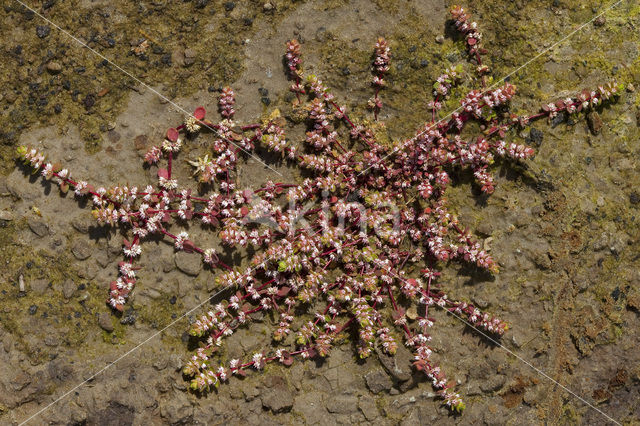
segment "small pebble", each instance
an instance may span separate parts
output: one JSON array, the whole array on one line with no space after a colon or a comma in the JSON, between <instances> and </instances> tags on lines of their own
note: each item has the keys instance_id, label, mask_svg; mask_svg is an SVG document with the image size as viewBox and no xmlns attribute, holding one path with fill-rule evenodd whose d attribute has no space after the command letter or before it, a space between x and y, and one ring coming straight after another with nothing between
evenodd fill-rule
<instances>
[{"instance_id":1,"label":"small pebble","mask_svg":"<svg viewBox=\"0 0 640 426\"><path fill-rule=\"evenodd\" d=\"M98 323L100 327L104 330L108 332L113 332L114 328L110 314L105 312L103 312L98 315Z\"/></svg>"},{"instance_id":2,"label":"small pebble","mask_svg":"<svg viewBox=\"0 0 640 426\"><path fill-rule=\"evenodd\" d=\"M83 102L84 105L87 110L94 106L96 101L96 100L95 96L91 94L87 94L84 99Z\"/></svg>"},{"instance_id":3,"label":"small pebble","mask_svg":"<svg viewBox=\"0 0 640 426\"><path fill-rule=\"evenodd\" d=\"M42 39L46 38L50 33L50 27L45 25L46 26L37 26L36 29L36 36Z\"/></svg>"},{"instance_id":4,"label":"small pebble","mask_svg":"<svg viewBox=\"0 0 640 426\"><path fill-rule=\"evenodd\" d=\"M196 56L196 52L192 49L189 48L184 51L184 67L189 66L195 63Z\"/></svg>"},{"instance_id":5,"label":"small pebble","mask_svg":"<svg viewBox=\"0 0 640 426\"><path fill-rule=\"evenodd\" d=\"M587 116L587 120L589 127L590 130L593 135L598 135L601 131L603 124L602 120L599 115L596 111L591 111Z\"/></svg>"},{"instance_id":6,"label":"small pebble","mask_svg":"<svg viewBox=\"0 0 640 426\"><path fill-rule=\"evenodd\" d=\"M58 62L52 61L46 65L47 70L52 74L56 74L62 71L62 67Z\"/></svg>"},{"instance_id":7,"label":"small pebble","mask_svg":"<svg viewBox=\"0 0 640 426\"><path fill-rule=\"evenodd\" d=\"M442 44L444 41L444 36L442 35L438 35L435 39L436 42L440 44Z\"/></svg>"},{"instance_id":8,"label":"small pebble","mask_svg":"<svg viewBox=\"0 0 640 426\"><path fill-rule=\"evenodd\" d=\"M35 305L31 305L29 308L29 313L30 315L34 315L37 311L38 307Z\"/></svg>"},{"instance_id":9,"label":"small pebble","mask_svg":"<svg viewBox=\"0 0 640 426\"><path fill-rule=\"evenodd\" d=\"M603 26L606 22L606 18L603 16L599 16L598 18L594 20L594 26L598 27Z\"/></svg>"}]
</instances>

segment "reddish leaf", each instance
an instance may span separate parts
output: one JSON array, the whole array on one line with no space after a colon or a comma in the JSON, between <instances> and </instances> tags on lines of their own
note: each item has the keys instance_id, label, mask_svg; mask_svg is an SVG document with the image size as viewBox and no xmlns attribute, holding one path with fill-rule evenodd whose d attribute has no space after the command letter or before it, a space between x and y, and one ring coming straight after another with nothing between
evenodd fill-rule
<instances>
[{"instance_id":1,"label":"reddish leaf","mask_svg":"<svg viewBox=\"0 0 640 426\"><path fill-rule=\"evenodd\" d=\"M206 112L206 111L204 107L198 107L194 112L194 117L198 120L203 120L205 116Z\"/></svg>"},{"instance_id":2,"label":"reddish leaf","mask_svg":"<svg viewBox=\"0 0 640 426\"><path fill-rule=\"evenodd\" d=\"M237 369L235 373L235 374L240 376L244 377L248 374L242 369Z\"/></svg>"},{"instance_id":3,"label":"reddish leaf","mask_svg":"<svg viewBox=\"0 0 640 426\"><path fill-rule=\"evenodd\" d=\"M283 363L285 366L289 366L292 365L294 360L292 356L287 352L286 351L283 355Z\"/></svg>"},{"instance_id":4,"label":"reddish leaf","mask_svg":"<svg viewBox=\"0 0 640 426\"><path fill-rule=\"evenodd\" d=\"M291 288L286 286L284 286L280 288L277 293L277 296L282 297L286 296L289 292L290 292Z\"/></svg>"},{"instance_id":5,"label":"reddish leaf","mask_svg":"<svg viewBox=\"0 0 640 426\"><path fill-rule=\"evenodd\" d=\"M179 137L179 133L177 129L173 128L171 128L167 130L166 137L169 141L174 142L176 142L177 141Z\"/></svg>"},{"instance_id":6,"label":"reddish leaf","mask_svg":"<svg viewBox=\"0 0 640 426\"><path fill-rule=\"evenodd\" d=\"M190 240L186 240L183 244L183 250L188 253L190 253L194 252L196 247L195 246Z\"/></svg>"},{"instance_id":7,"label":"reddish leaf","mask_svg":"<svg viewBox=\"0 0 640 426\"><path fill-rule=\"evenodd\" d=\"M168 171L167 169L162 168L158 170L157 174L159 178L169 179Z\"/></svg>"},{"instance_id":8,"label":"reddish leaf","mask_svg":"<svg viewBox=\"0 0 640 426\"><path fill-rule=\"evenodd\" d=\"M392 318L395 320L397 320L403 317L404 317L405 311L403 308L398 308L398 310L394 310L392 314Z\"/></svg>"},{"instance_id":9,"label":"reddish leaf","mask_svg":"<svg viewBox=\"0 0 640 426\"><path fill-rule=\"evenodd\" d=\"M240 212L243 217L247 215L249 212L249 208L247 206L243 206L242 208L241 206Z\"/></svg>"},{"instance_id":10,"label":"reddish leaf","mask_svg":"<svg viewBox=\"0 0 640 426\"><path fill-rule=\"evenodd\" d=\"M470 46L474 46L476 44L477 40L473 38L469 38L467 41L467 42Z\"/></svg>"}]
</instances>

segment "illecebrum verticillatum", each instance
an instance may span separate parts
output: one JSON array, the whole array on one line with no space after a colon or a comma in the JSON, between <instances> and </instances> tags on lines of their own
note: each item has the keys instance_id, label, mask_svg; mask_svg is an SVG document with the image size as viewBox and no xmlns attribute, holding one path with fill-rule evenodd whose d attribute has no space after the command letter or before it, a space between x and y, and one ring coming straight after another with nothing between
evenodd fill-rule
<instances>
[{"instance_id":1,"label":"illecebrum verticillatum","mask_svg":"<svg viewBox=\"0 0 640 426\"><path fill-rule=\"evenodd\" d=\"M478 26L460 6L450 11L464 42L481 89L468 91L455 112L439 120L440 111L450 100L452 88L463 80L463 64L449 68L436 80L428 107L430 118L410 139L390 141L383 124L378 121L392 50L383 37L376 42L372 66L374 95L367 104L373 113L372 119L352 117L317 76L303 73L301 47L295 39L287 42L285 61L295 97L293 112L304 117L305 139L300 144L285 137L285 127L297 124L282 117L277 109L259 123L240 125L234 121L235 94L231 88L224 88L218 105L222 120L216 124L205 119L206 112L201 106L180 126L168 129L165 139L146 153L145 161L152 166L166 159L167 168L157 168L158 183L141 189L127 185L101 189L71 178L71 173L32 148L20 147L17 153L37 173L59 185L62 192L73 189L77 197L91 197L97 222L130 230L132 238L123 242L124 260L119 264L119 277L111 283L108 304L121 311L137 280L135 261L142 253L142 242L160 235L172 239L175 249L199 253L206 264L218 272L215 280L220 288L232 289L231 295L192 324L189 333L201 343L182 371L191 378L191 389L206 393L234 374L242 375L247 367L262 369L267 362L277 360L289 366L296 354L304 358L327 357L338 336L356 335L358 356L367 358L376 347L392 356L398 349L398 335L413 353L413 368L426 374L446 405L453 411L461 412L465 405L432 357L429 329L434 326L433 310L437 307L460 317L476 328L500 337L507 329L506 323L468 303L450 299L438 282L438 266L456 260L496 274L499 266L450 210L446 195L451 173L472 172L480 191L491 194L496 186L489 169L497 157L515 162L530 159L534 149L505 140L512 130L526 127L534 120L587 111L618 95L622 87L612 83L545 105L536 115L520 116L508 112L509 104L517 89L509 82L487 89L491 69L481 59L485 52ZM252 153L256 145L261 145L304 169L306 178L299 183L267 182L259 188L238 188L234 177L238 160ZM223 360L222 339L252 321L252 314L270 311L276 322L272 339L282 347L252 354L248 360ZM240 270L222 262L214 248L200 248L184 230L174 234L169 229L199 222L201 232L216 232L227 247L252 247L257 251L248 267ZM214 135L207 154L191 162L200 194L180 185L173 172L173 163L184 143L206 132ZM467 141L460 134L469 122L480 123L481 132Z\"/></svg>"}]
</instances>

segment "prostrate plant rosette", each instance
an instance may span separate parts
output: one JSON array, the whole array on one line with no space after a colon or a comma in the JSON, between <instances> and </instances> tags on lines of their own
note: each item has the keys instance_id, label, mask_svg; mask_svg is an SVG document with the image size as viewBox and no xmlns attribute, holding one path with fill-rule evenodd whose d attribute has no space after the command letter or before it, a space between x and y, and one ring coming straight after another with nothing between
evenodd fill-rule
<instances>
[{"instance_id":1,"label":"prostrate plant rosette","mask_svg":"<svg viewBox=\"0 0 640 426\"><path fill-rule=\"evenodd\" d=\"M296 98L292 110L306 124L306 139L298 145L285 137L284 128L290 124L276 111L260 123L242 126L234 123L234 94L230 88L224 88L219 105L223 120L216 124L205 120L205 110L199 107L183 125L168 130L165 141L149 150L144 160L153 165L166 158L168 167L158 169L158 183L140 190L129 185L95 189L84 181L72 180L69 170L47 162L44 155L29 147L19 147L19 154L31 168L59 185L63 193L72 187L78 197L91 196L97 222L130 230L133 239L124 241L125 260L119 264L119 277L111 283L108 304L121 311L136 281L135 259L142 254L141 243L158 234L171 238L176 249L200 253L205 263L222 271L216 277L218 289L233 288L233 294L191 325L190 334L200 340L200 346L182 370L191 380L191 388L204 393L251 367L259 371L271 360L290 365L297 354L303 358L327 357L336 339L356 335L359 357L368 357L378 343L385 353L395 355L399 339L414 352L413 368L426 374L450 410L461 412L465 405L432 357L429 329L434 326L433 310L437 307L463 318L476 328L500 337L507 329L506 323L468 303L449 298L437 281L439 265L456 260L496 274L497 264L449 210L446 195L451 171L471 170L482 193L492 194L495 185L489 169L496 156L520 162L533 156L533 149L504 140L512 129L526 127L533 120L562 113L576 114L596 107L619 94L621 87L611 83L544 106L538 113L526 117L508 113L508 106L517 89L508 82L497 88L486 88L491 70L482 62L482 34L460 6L450 10L465 44L481 89L468 91L458 111L442 119L437 118L452 89L462 80L462 64L447 70L435 81L433 99L429 104L431 118L411 138L390 142L378 117L383 104L379 96L389 69L390 47L382 37L376 42L372 73L375 92L368 104L374 117L353 119L319 78L303 73L300 46L296 40L288 41L285 59ZM267 182L259 189L237 189L234 178L238 158L250 154L257 142L304 168L308 177L298 184ZM248 355L247 360L227 359L220 351L223 339L251 322L251 313L271 312L277 323L272 338L281 346ZM258 251L246 269L235 269L221 262L214 250L199 248L184 230L174 235L168 229L199 220L202 233L218 230L221 241L230 248L251 246ZM191 162L202 193L216 191L207 196L194 197L191 190L180 186L172 173L172 164L181 147L186 132L191 140L206 130L215 135L208 154ZM473 120L484 130L469 140L462 140L461 131ZM407 316L410 305L416 305L417 315Z\"/></svg>"}]
</instances>

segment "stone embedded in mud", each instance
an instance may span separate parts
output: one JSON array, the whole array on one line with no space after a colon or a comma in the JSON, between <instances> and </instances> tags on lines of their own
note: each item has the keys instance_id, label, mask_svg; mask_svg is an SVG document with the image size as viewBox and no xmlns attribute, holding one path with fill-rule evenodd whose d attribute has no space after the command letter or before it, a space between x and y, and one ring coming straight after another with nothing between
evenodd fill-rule
<instances>
[{"instance_id":1,"label":"stone embedded in mud","mask_svg":"<svg viewBox=\"0 0 640 426\"><path fill-rule=\"evenodd\" d=\"M31 383L31 377L27 374L24 372L20 372L10 380L10 384L12 389L15 391L19 391L23 389Z\"/></svg>"},{"instance_id":2,"label":"stone embedded in mud","mask_svg":"<svg viewBox=\"0 0 640 426\"><path fill-rule=\"evenodd\" d=\"M51 30L49 26L44 25L42 26L37 26L36 29L36 33L37 37L43 39L47 37L50 33L50 29Z\"/></svg>"},{"instance_id":3,"label":"stone embedded in mud","mask_svg":"<svg viewBox=\"0 0 640 426\"><path fill-rule=\"evenodd\" d=\"M391 377L398 382L405 382L411 379L412 375L411 368L413 357L409 351L402 346L398 346L396 355L390 356L378 348L376 348L376 352L382 365Z\"/></svg>"},{"instance_id":4,"label":"stone embedded in mud","mask_svg":"<svg viewBox=\"0 0 640 426\"><path fill-rule=\"evenodd\" d=\"M480 384L480 388L483 392L488 393L495 392L501 389L504 385L506 381L506 376L501 374L491 376L487 379L482 380Z\"/></svg>"},{"instance_id":5,"label":"stone embedded in mud","mask_svg":"<svg viewBox=\"0 0 640 426\"><path fill-rule=\"evenodd\" d=\"M260 395L263 407L270 410L274 413L282 413L290 411L294 402L292 393L282 376L271 376L265 380L265 388Z\"/></svg>"},{"instance_id":6,"label":"stone embedded in mud","mask_svg":"<svg viewBox=\"0 0 640 426\"><path fill-rule=\"evenodd\" d=\"M375 394L380 393L384 391L388 391L393 387L393 383L389 375L380 369L377 369L370 372L365 375L365 381L369 390Z\"/></svg>"},{"instance_id":7,"label":"stone embedded in mud","mask_svg":"<svg viewBox=\"0 0 640 426\"><path fill-rule=\"evenodd\" d=\"M76 284L70 279L67 279L63 284L62 289L63 297L66 299L70 299L74 294L77 288Z\"/></svg>"},{"instance_id":8,"label":"stone embedded in mud","mask_svg":"<svg viewBox=\"0 0 640 426\"><path fill-rule=\"evenodd\" d=\"M38 236L39 237L43 237L49 234L49 228L45 222L41 220L33 218L30 218L27 223L32 232Z\"/></svg>"},{"instance_id":9,"label":"stone embedded in mud","mask_svg":"<svg viewBox=\"0 0 640 426\"><path fill-rule=\"evenodd\" d=\"M50 280L44 279L36 279L30 283L30 287L32 291L39 295L40 295L44 294L48 287L49 281Z\"/></svg>"},{"instance_id":10,"label":"stone embedded in mud","mask_svg":"<svg viewBox=\"0 0 640 426\"><path fill-rule=\"evenodd\" d=\"M77 239L73 244L71 250L75 258L79 260L85 260L92 256L91 249L88 243L85 239Z\"/></svg>"},{"instance_id":11,"label":"stone embedded in mud","mask_svg":"<svg viewBox=\"0 0 640 426\"><path fill-rule=\"evenodd\" d=\"M602 120L599 115L596 111L592 111L587 115L587 119L588 125L590 130L593 135L597 135L600 134L603 124Z\"/></svg>"},{"instance_id":12,"label":"stone embedded in mud","mask_svg":"<svg viewBox=\"0 0 640 426\"><path fill-rule=\"evenodd\" d=\"M370 396L366 395L360 397L358 407L362 413L368 421L373 421L379 416L379 412L374 399Z\"/></svg>"},{"instance_id":13,"label":"stone embedded in mud","mask_svg":"<svg viewBox=\"0 0 640 426\"><path fill-rule=\"evenodd\" d=\"M12 212L4 210L3 210L1 211L0 212L0 220L3 221L12 221L14 218L14 216Z\"/></svg>"},{"instance_id":14,"label":"stone embedded in mud","mask_svg":"<svg viewBox=\"0 0 640 426\"><path fill-rule=\"evenodd\" d=\"M326 405L327 410L331 413L342 414L351 414L357 406L358 402L358 398L354 395L334 395L327 400Z\"/></svg>"},{"instance_id":15,"label":"stone embedded in mud","mask_svg":"<svg viewBox=\"0 0 640 426\"><path fill-rule=\"evenodd\" d=\"M189 48L184 50L184 66L187 67L195 63L196 57L196 52L192 49Z\"/></svg>"},{"instance_id":16,"label":"stone embedded in mud","mask_svg":"<svg viewBox=\"0 0 640 426\"><path fill-rule=\"evenodd\" d=\"M89 228L93 225L93 222L88 218L86 214L82 214L77 216L73 219L72 224L73 228L77 230L79 232L85 234L89 232Z\"/></svg>"},{"instance_id":17,"label":"stone embedded in mud","mask_svg":"<svg viewBox=\"0 0 640 426\"><path fill-rule=\"evenodd\" d=\"M143 154L147 152L146 151L148 146L148 137L145 135L139 135L135 137L134 142L134 146L137 151L145 151L141 153Z\"/></svg>"},{"instance_id":18,"label":"stone embedded in mud","mask_svg":"<svg viewBox=\"0 0 640 426\"><path fill-rule=\"evenodd\" d=\"M103 312L98 315L98 325L104 330L108 332L112 332L114 329L113 323L110 314L106 312Z\"/></svg>"},{"instance_id":19,"label":"stone embedded in mud","mask_svg":"<svg viewBox=\"0 0 640 426\"><path fill-rule=\"evenodd\" d=\"M46 66L47 71L51 73L52 74L57 74L61 72L62 70L62 65L57 62L53 61L50 61Z\"/></svg>"},{"instance_id":20,"label":"stone embedded in mud","mask_svg":"<svg viewBox=\"0 0 640 426\"><path fill-rule=\"evenodd\" d=\"M192 422L188 421L193 418L193 407L186 394L182 392L174 393L170 398L160 403L160 413L161 417L167 420L171 424L188 424Z\"/></svg>"},{"instance_id":21,"label":"stone embedded in mud","mask_svg":"<svg viewBox=\"0 0 640 426\"><path fill-rule=\"evenodd\" d=\"M202 261L200 256L196 253L187 253L183 251L175 253L175 263L177 268L181 271L188 275L197 276L200 272L202 268Z\"/></svg>"}]
</instances>

